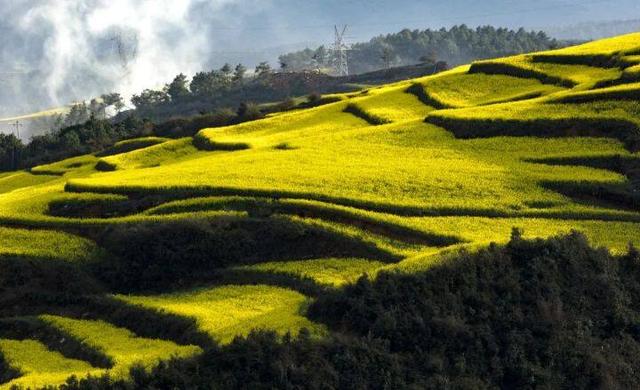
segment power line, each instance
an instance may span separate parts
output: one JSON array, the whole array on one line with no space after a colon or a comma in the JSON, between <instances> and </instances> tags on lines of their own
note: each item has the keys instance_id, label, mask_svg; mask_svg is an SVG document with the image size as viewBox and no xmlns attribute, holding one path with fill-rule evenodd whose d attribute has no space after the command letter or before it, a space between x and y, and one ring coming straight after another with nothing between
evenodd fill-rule
<instances>
[{"instance_id":1,"label":"power line","mask_svg":"<svg viewBox=\"0 0 640 390\"><path fill-rule=\"evenodd\" d=\"M16 135L19 140L20 136L20 128L23 127L23 123L22 125L17 119L16 122L11 124L12 127L14 127L16 134Z\"/></svg>"}]
</instances>

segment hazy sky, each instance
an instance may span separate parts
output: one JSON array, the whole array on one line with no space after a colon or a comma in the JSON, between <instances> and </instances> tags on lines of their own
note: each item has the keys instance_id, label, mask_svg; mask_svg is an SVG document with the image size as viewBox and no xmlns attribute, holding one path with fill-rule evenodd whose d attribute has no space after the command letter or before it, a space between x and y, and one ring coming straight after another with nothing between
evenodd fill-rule
<instances>
[{"instance_id":1,"label":"hazy sky","mask_svg":"<svg viewBox=\"0 0 640 390\"><path fill-rule=\"evenodd\" d=\"M111 90L117 90L127 94L160 85L179 72L191 73L227 62L246 62L249 66L262 59L274 60L279 52L332 41L333 24L346 24L350 26L348 37L352 42L366 40L377 34L395 32L403 28L439 28L464 23L470 26L489 24L497 26L535 28L554 27L582 22L640 18L640 0L597 1L557 0L518 1L514 0L396 0L392 1L372 0L51 0L0 0L0 116L66 103L73 99L84 99ZM115 36L125 43L119 49Z\"/></svg>"}]
</instances>

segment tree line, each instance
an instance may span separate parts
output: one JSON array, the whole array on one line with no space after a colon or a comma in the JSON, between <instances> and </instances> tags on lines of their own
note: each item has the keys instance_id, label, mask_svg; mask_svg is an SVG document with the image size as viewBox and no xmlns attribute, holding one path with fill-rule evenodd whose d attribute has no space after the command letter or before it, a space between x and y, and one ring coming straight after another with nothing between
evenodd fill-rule
<instances>
[{"instance_id":1,"label":"tree line","mask_svg":"<svg viewBox=\"0 0 640 390\"><path fill-rule=\"evenodd\" d=\"M432 30L413 30L405 29L397 33L377 36L368 42L354 44L348 54L350 71L357 74L390 67L422 63L436 64L439 60L454 65L467 63L480 59L500 57L516 54L550 49L558 47L559 43L541 31L527 31L522 28L515 30L490 26L483 26L473 29L463 24L446 29ZM282 55L279 59L282 66L290 71L327 68L331 66L331 48L321 46L314 49L308 49Z\"/></svg>"}]
</instances>

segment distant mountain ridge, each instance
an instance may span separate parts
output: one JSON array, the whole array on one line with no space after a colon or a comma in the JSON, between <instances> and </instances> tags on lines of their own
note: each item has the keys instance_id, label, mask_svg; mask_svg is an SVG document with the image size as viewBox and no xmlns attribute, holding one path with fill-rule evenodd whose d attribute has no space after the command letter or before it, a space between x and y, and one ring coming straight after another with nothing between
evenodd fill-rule
<instances>
[{"instance_id":1,"label":"distant mountain ridge","mask_svg":"<svg viewBox=\"0 0 640 390\"><path fill-rule=\"evenodd\" d=\"M634 19L630 20L621 20L590 22L582 23L574 25L554 28L548 28L542 29L554 38L564 40L592 40L639 31L640 31L640 19Z\"/></svg>"}]
</instances>

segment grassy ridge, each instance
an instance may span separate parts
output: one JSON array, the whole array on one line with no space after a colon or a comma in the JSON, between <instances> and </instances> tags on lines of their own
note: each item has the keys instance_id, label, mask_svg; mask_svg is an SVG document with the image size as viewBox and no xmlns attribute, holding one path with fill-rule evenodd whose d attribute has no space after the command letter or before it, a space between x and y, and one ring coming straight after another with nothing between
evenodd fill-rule
<instances>
[{"instance_id":1,"label":"grassy ridge","mask_svg":"<svg viewBox=\"0 0 640 390\"><path fill-rule=\"evenodd\" d=\"M301 312L309 302L308 298L298 293L285 289L268 286L235 286L231 285L212 289L197 290L190 292L159 296L119 296L118 298L128 303L161 310L189 317L195 318L201 329L209 334L216 340L222 343L230 343L236 336L245 335L253 328L260 328L276 330L281 334L291 331L298 332L302 327L322 333L322 328L314 324L305 318Z\"/></svg>"},{"instance_id":2,"label":"grassy ridge","mask_svg":"<svg viewBox=\"0 0 640 390\"><path fill-rule=\"evenodd\" d=\"M595 136L617 138L624 142L629 149L633 151L640 149L640 109L635 101L599 100L593 102L577 104L535 104L528 102L442 111L429 115L428 122L447 128L460 138L493 137L501 135L521 136L556 137Z\"/></svg>"},{"instance_id":3,"label":"grassy ridge","mask_svg":"<svg viewBox=\"0 0 640 390\"><path fill-rule=\"evenodd\" d=\"M118 154L125 153L139 149L141 149L169 141L169 138L157 137L145 137L129 140L125 140L117 142L111 147L103 151L95 154L99 157L104 157Z\"/></svg>"},{"instance_id":4,"label":"grassy ridge","mask_svg":"<svg viewBox=\"0 0 640 390\"><path fill-rule=\"evenodd\" d=\"M487 105L522 100L527 100L563 90L559 87L543 84L535 79L526 79L503 75L495 75L489 76L482 74L461 74L435 78L423 84L429 99L436 101L439 108L459 108L483 105Z\"/></svg>"},{"instance_id":5,"label":"grassy ridge","mask_svg":"<svg viewBox=\"0 0 640 390\"><path fill-rule=\"evenodd\" d=\"M561 64L542 62L536 62L531 56L519 56L498 60L492 60L473 63L469 73L481 73L493 75L507 75L515 77L536 79L546 84L556 84L564 87L571 88L580 86L581 89L587 89L596 85L597 83L617 79L622 75L622 71L617 68L603 68L594 66Z\"/></svg>"},{"instance_id":6,"label":"grassy ridge","mask_svg":"<svg viewBox=\"0 0 640 390\"><path fill-rule=\"evenodd\" d=\"M33 340L14 340L0 339L0 348L10 366L19 371L20 376L4 384L0 384L0 389L10 389L14 386L19 386L35 388L43 387L47 385L63 383L69 377L73 375L79 376L96 375L102 374L103 370L94 368L86 362L67 358L58 352L49 351L43 344Z\"/></svg>"},{"instance_id":7,"label":"grassy ridge","mask_svg":"<svg viewBox=\"0 0 640 390\"><path fill-rule=\"evenodd\" d=\"M151 367L161 359L171 356L180 356L184 357L191 356L200 352L200 348L193 346L179 346L172 342L161 340L156 340L141 338L126 329L118 328L105 322L88 320L79 320L63 317L48 315L42 315L41 319L48 324L81 341L89 347L102 352L113 360L110 370L115 376L127 375L130 368L137 364L141 364L147 367Z\"/></svg>"}]
</instances>

